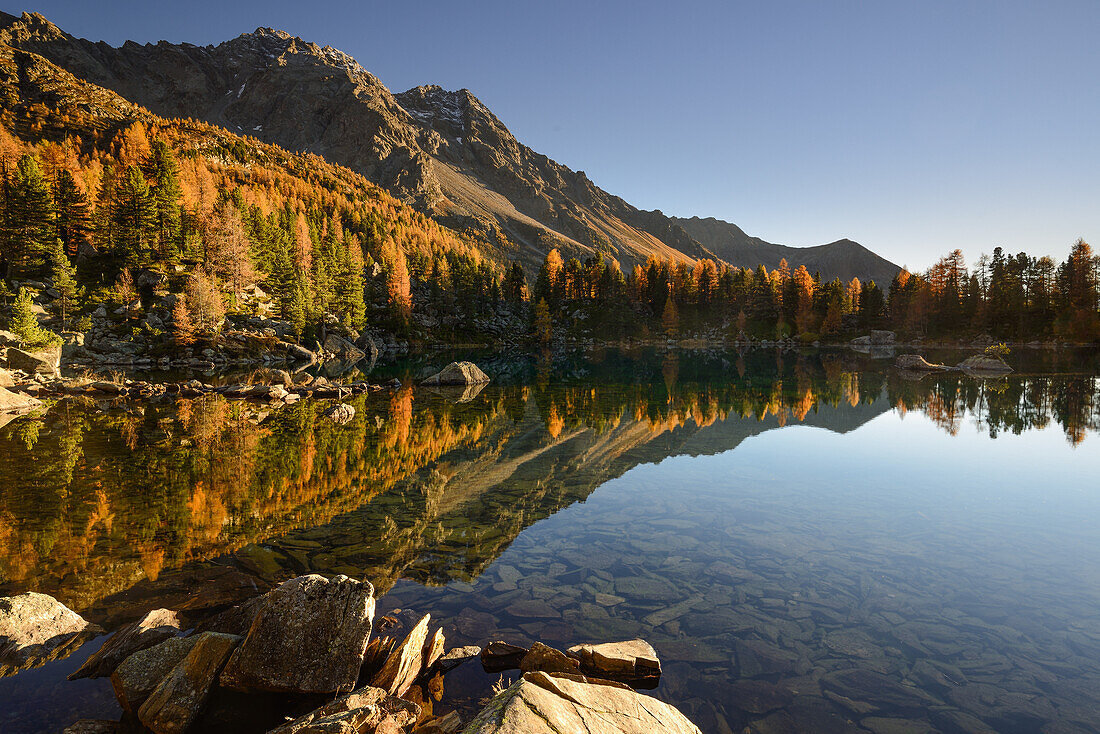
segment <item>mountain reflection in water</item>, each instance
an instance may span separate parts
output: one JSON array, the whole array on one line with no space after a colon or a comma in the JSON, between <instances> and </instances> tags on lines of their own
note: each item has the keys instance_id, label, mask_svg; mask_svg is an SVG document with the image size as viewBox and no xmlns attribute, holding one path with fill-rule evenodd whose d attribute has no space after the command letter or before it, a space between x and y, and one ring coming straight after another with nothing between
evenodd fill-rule
<instances>
[{"instance_id":1,"label":"mountain reflection in water","mask_svg":"<svg viewBox=\"0 0 1100 734\"><path fill-rule=\"evenodd\" d=\"M972 716L974 712L937 688L963 668L938 660L961 643L959 629L905 633L888 645L879 629L846 625L882 581L871 577L808 580L786 551L730 548L725 557L711 556L724 541L671 505L653 518L662 501L675 505L678 495L645 494L646 508L601 496L607 512L564 510L631 469L672 457L722 454L771 429L801 424L846 434L886 413L919 413L949 436L976 429L990 437L1057 427L1069 447L1089 443L1100 427L1100 390L1096 376L1044 374L981 380L951 373L909 381L890 371L859 370L836 359L788 357L750 364L735 355L706 363L666 356L647 364L588 365L579 376L552 381L546 368L515 384L492 384L475 395L442 394L410 387L350 399L357 415L344 427L322 417L323 401L273 407L213 397L160 402L60 400L40 419L22 418L0 429L0 596L30 590L48 593L109 629L155 606L226 605L293 575L312 572L367 578L384 594L382 608L407 605L433 612L473 642L491 632L564 644L581 638L656 635L675 672L657 694L684 706L711 732L785 714L782 724L913 716L913 710L941 705ZM741 507L737 516L761 543L815 544L779 520ZM984 703L1009 728L1059 718L1037 715L1013 698L1012 706ZM874 679L850 679L816 663L822 655L860 659ZM806 615L791 614L789 592L775 574L805 582ZM1100 630L1093 624L1076 638L1075 656L1100 650ZM794 680L814 691L801 714L793 708L803 694L776 683ZM708 669L721 684L711 697L687 687L706 683ZM630 536L631 562L605 541ZM1069 677L1056 667L1028 673L1041 681ZM688 592L676 584L684 573L708 582ZM876 624L902 626L901 611L890 608ZM968 672L972 685L986 684L995 667ZM906 698L896 679L937 701ZM1059 732L1081 723L1100 722L1078 711ZM556 535L531 524L555 514ZM955 712L936 725L967 730ZM853 692L868 687L877 690L868 701L852 701ZM733 696L757 701L744 709L724 705ZM645 521L647 538L629 534L630 523ZM929 667L913 667L914 649ZM571 530L559 526L576 511ZM895 657L909 660L901 674ZM498 568L514 553L509 571Z\"/></svg>"}]
</instances>

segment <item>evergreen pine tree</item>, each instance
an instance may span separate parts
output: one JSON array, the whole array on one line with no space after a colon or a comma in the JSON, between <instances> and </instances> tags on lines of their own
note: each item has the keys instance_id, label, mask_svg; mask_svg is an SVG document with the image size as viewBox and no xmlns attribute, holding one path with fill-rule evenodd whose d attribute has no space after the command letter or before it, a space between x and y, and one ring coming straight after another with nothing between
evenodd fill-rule
<instances>
[{"instance_id":1,"label":"evergreen pine tree","mask_svg":"<svg viewBox=\"0 0 1100 734\"><path fill-rule=\"evenodd\" d=\"M59 337L51 332L40 327L33 310L33 302L30 294L26 289L21 288L14 303L9 328L14 333L29 347L42 347L60 342Z\"/></svg>"},{"instance_id":2,"label":"evergreen pine tree","mask_svg":"<svg viewBox=\"0 0 1100 734\"><path fill-rule=\"evenodd\" d=\"M81 244L87 241L92 229L92 225L87 198L76 182L70 171L63 168L58 172L54 185L54 199L56 215L55 223L56 235L61 241L66 252L70 258L75 257Z\"/></svg>"},{"instance_id":3,"label":"evergreen pine tree","mask_svg":"<svg viewBox=\"0 0 1100 734\"><path fill-rule=\"evenodd\" d=\"M53 238L52 213L52 200L49 187L36 159L31 154L20 157L12 182L8 188L5 206L5 220L3 249L8 271L6 276L10 279L16 273L32 272L41 268L52 246Z\"/></svg>"},{"instance_id":4,"label":"evergreen pine tree","mask_svg":"<svg viewBox=\"0 0 1100 734\"><path fill-rule=\"evenodd\" d=\"M52 256L53 262L52 271L53 287L59 293L52 306L59 312L62 323L62 330L67 330L69 316L75 308L78 300L84 297L84 289L77 284L75 277L75 270L66 253L61 239L56 239Z\"/></svg>"},{"instance_id":5,"label":"evergreen pine tree","mask_svg":"<svg viewBox=\"0 0 1100 734\"><path fill-rule=\"evenodd\" d=\"M131 165L125 175L118 183L112 208L112 217L115 229L115 253L120 265L143 267L151 260L151 248L155 241L158 221L156 199L139 168Z\"/></svg>"},{"instance_id":6,"label":"evergreen pine tree","mask_svg":"<svg viewBox=\"0 0 1100 734\"><path fill-rule=\"evenodd\" d=\"M152 191L155 205L155 227L158 253L161 257L174 258L180 250L181 219L180 202L182 194L178 166L174 153L170 147L158 139L152 146L150 154L145 164L146 175L153 183Z\"/></svg>"}]
</instances>

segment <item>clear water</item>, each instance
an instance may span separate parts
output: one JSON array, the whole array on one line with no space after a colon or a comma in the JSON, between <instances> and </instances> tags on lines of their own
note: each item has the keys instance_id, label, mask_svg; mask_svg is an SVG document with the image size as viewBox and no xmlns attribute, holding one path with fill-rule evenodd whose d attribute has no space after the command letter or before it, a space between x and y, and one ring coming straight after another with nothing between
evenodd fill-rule
<instances>
[{"instance_id":1,"label":"clear water","mask_svg":"<svg viewBox=\"0 0 1100 734\"><path fill-rule=\"evenodd\" d=\"M0 429L0 592L45 590L109 629L155 606L226 604L299 572L343 573L371 579L383 594L379 611L431 611L455 645L501 639L522 644L536 639L562 647L582 641L644 637L657 647L666 672L654 695L676 704L706 731L1083 732L1100 730L1100 384L1094 371L1028 373L990 381L944 375L911 382L875 365L822 357L613 355L566 365L530 366L467 401L410 388L356 399L356 422L340 429L320 418L320 403L274 409L219 401L101 406L62 401L39 422L21 420ZM108 683L62 680L97 643L71 657L0 680L0 730L54 731L78 716L117 716ZM460 668L438 710L475 708L491 680Z\"/></svg>"}]
</instances>

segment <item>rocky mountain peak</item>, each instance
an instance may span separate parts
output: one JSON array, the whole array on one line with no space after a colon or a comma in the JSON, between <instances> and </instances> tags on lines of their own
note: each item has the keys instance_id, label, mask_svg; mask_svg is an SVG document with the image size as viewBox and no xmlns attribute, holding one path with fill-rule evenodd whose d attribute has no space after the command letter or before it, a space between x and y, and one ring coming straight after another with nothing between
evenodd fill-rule
<instances>
[{"instance_id":1,"label":"rocky mountain peak","mask_svg":"<svg viewBox=\"0 0 1100 734\"><path fill-rule=\"evenodd\" d=\"M23 12L19 17L0 11L0 43L15 45L22 42L40 42L71 38L39 12Z\"/></svg>"}]
</instances>

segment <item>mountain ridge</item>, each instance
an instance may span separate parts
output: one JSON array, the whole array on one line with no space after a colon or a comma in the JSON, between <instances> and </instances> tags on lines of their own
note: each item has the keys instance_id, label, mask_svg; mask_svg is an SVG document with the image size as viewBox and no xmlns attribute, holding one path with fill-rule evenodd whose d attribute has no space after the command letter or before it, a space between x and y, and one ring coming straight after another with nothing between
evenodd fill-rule
<instances>
[{"instance_id":1,"label":"mountain ridge","mask_svg":"<svg viewBox=\"0 0 1100 734\"><path fill-rule=\"evenodd\" d=\"M37 53L71 73L164 117L194 118L295 151L315 153L358 172L446 226L494 244L498 260L519 260L532 272L552 247L582 259L598 253L617 259L625 269L650 257L691 261L708 258L754 267L757 263L734 262L717 247L686 230L682 220L635 207L595 185L583 171L575 171L526 146L468 89L449 91L433 84L394 93L349 54L304 40L285 31L262 27L215 45L124 42L120 47L73 37L36 12L18 17L0 12L0 43ZM855 269L836 266L840 256L806 264L788 256L791 266L817 264L827 278ZM770 244L760 240L763 263L773 268L780 260L768 251ZM786 248L785 255L802 258L802 248Z\"/></svg>"}]
</instances>

